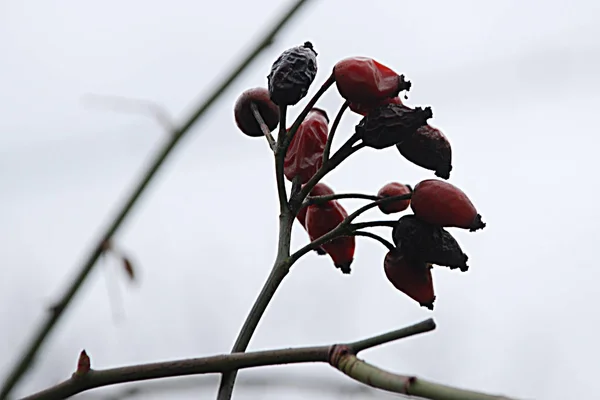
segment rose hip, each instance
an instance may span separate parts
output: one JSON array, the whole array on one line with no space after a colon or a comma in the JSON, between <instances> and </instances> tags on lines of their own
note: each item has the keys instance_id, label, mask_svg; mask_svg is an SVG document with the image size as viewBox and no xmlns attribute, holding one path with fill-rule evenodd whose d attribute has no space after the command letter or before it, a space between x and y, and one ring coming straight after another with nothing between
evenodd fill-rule
<instances>
[{"instance_id":1,"label":"rose hip","mask_svg":"<svg viewBox=\"0 0 600 400\"><path fill-rule=\"evenodd\" d=\"M482 220L475 207L465 193L455 186L447 182L435 179L429 179L421 182L416 186L412 195L411 207L416 217L431 224L446 227L456 227L475 231L479 229L483 229L486 225Z\"/></svg>"},{"instance_id":2,"label":"rose hip","mask_svg":"<svg viewBox=\"0 0 600 400\"><path fill-rule=\"evenodd\" d=\"M312 242L336 228L348 215L345 209L335 199L322 204L309 205L305 219L306 228ZM332 259L336 268L339 268L345 275L351 272L350 267L353 261L355 249L355 236L343 236L335 239L322 245L322 247Z\"/></svg>"},{"instance_id":3,"label":"rose hip","mask_svg":"<svg viewBox=\"0 0 600 400\"><path fill-rule=\"evenodd\" d=\"M423 306L433 311L435 298L432 276L431 275L431 264L417 261L411 261L398 250L392 250L387 253L384 260L384 270L387 278L395 288L402 292Z\"/></svg>"},{"instance_id":4,"label":"rose hip","mask_svg":"<svg viewBox=\"0 0 600 400\"><path fill-rule=\"evenodd\" d=\"M234 115L236 124L241 131L245 134L252 137L259 137L264 135L251 109L252 102L257 106L258 110L267 126L270 131L274 131L278 124L280 116L278 107L270 99L268 90L264 88L258 87L247 90L240 95L237 100L234 107Z\"/></svg>"},{"instance_id":5,"label":"rose hip","mask_svg":"<svg viewBox=\"0 0 600 400\"><path fill-rule=\"evenodd\" d=\"M432 111L429 106L424 109L419 107L412 109L402 105L394 104L386 104L376 108L363 118L355 128L356 135L361 139L366 146L378 149L382 149L393 146L404 141L411 136L422 126L426 124L428 119L432 118Z\"/></svg>"},{"instance_id":6,"label":"rose hip","mask_svg":"<svg viewBox=\"0 0 600 400\"><path fill-rule=\"evenodd\" d=\"M430 224L417 218L415 215L405 215L399 219L392 232L393 241L397 248L406 256L410 259L448 267L451 269L459 268L463 272L468 270L468 257L462 250L458 243L451 234L439 226Z\"/></svg>"},{"instance_id":7,"label":"rose hip","mask_svg":"<svg viewBox=\"0 0 600 400\"><path fill-rule=\"evenodd\" d=\"M411 83L404 80L404 76L398 74L388 67L370 58L364 57L351 57L340 61L333 67L333 73L339 93L346 99L352 103L371 104L376 103L383 99L393 97L397 97L401 91L410 89Z\"/></svg>"},{"instance_id":8,"label":"rose hip","mask_svg":"<svg viewBox=\"0 0 600 400\"><path fill-rule=\"evenodd\" d=\"M275 61L267 78L270 97L274 103L280 106L289 105L294 105L304 98L317 73L317 62L316 58L317 54L311 42L305 42L303 45L294 47L284 51Z\"/></svg>"},{"instance_id":9,"label":"rose hip","mask_svg":"<svg viewBox=\"0 0 600 400\"><path fill-rule=\"evenodd\" d=\"M378 191L377 196L381 198L401 196L410 194L412 191L411 187L397 182L393 182L385 185ZM391 202L380 204L378 206L381 212L385 214L390 214L400 212L405 210L409 207L411 200L407 199L405 200L396 200Z\"/></svg>"},{"instance_id":10,"label":"rose hip","mask_svg":"<svg viewBox=\"0 0 600 400\"><path fill-rule=\"evenodd\" d=\"M334 191L329 187L323 183L317 183L310 192L309 196L320 196L333 195ZM300 223L306 231L306 215L309 207L302 207L299 211L296 218ZM324 248L320 247L314 250L319 255L324 255L328 254L322 249Z\"/></svg>"},{"instance_id":11,"label":"rose hip","mask_svg":"<svg viewBox=\"0 0 600 400\"><path fill-rule=\"evenodd\" d=\"M323 163L323 154L327 140L328 134L328 119L327 115L323 110L317 109L312 109L299 127L292 139L288 148L284 162L284 174L288 180L293 181L295 177L299 177L301 185L307 183L321 167Z\"/></svg>"},{"instance_id":12,"label":"rose hip","mask_svg":"<svg viewBox=\"0 0 600 400\"><path fill-rule=\"evenodd\" d=\"M417 130L413 135L402 142L396 145L400 153L409 161L423 168L434 171L436 176L445 179L449 179L452 168L452 153L451 146L447 138L440 130L429 125L424 125Z\"/></svg>"},{"instance_id":13,"label":"rose hip","mask_svg":"<svg viewBox=\"0 0 600 400\"><path fill-rule=\"evenodd\" d=\"M354 112L363 116L367 115L376 108L383 105L388 104L394 104L403 105L402 100L398 97L391 98L387 98L380 101L376 103L349 103L349 109Z\"/></svg>"}]
</instances>

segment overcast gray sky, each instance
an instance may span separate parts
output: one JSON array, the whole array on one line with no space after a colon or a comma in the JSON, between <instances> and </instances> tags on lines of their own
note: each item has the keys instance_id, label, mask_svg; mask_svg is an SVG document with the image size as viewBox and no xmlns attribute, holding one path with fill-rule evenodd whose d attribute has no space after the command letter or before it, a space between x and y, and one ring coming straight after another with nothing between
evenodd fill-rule
<instances>
[{"instance_id":1,"label":"overcast gray sky","mask_svg":"<svg viewBox=\"0 0 600 400\"><path fill-rule=\"evenodd\" d=\"M489 225L477 233L452 230L471 260L469 273L434 269L437 299L434 313L420 307L390 286L382 273L383 247L367 239L359 239L353 275L343 277L324 256L308 255L294 267L260 325L250 346L251 350L349 341L390 330L433 316L439 324L437 332L368 351L360 355L377 366L458 386L530 399L586 399L596 390L599 316L595 307L598 278L596 246L598 137L593 117L600 104L600 3L596 1L369 1L314 0L222 98L176 150L118 234L118 245L131 254L140 277L139 285L129 285L115 260L107 259L96 269L15 394L23 395L58 382L72 373L80 349L85 348L97 368L228 352L247 313L271 267L275 252L277 215L273 165L265 140L244 137L234 126L232 107L238 94L249 87L265 85L270 65L282 50L310 39L319 53L316 89L341 57L368 55L406 75L413 83L409 104L433 106L433 124L445 132L453 145L454 165L451 182L467 192ZM87 109L80 100L85 93L117 95L156 100L180 121L286 4L266 0L209 2L140 0L103 2L5 0L0 3L0 259L2 270L0 282L0 378L14 363L52 300L56 299L146 163L166 139L166 133L150 118ZM360 152L324 180L336 191L375 193L385 182L398 181L413 184L434 175L409 163L393 149ZM281 383L314 377L333 386L359 386L328 366L305 365L242 371L236 399L287 399L340 397L328 388L317 392ZM214 398L217 381L215 376L202 388L160 392L142 398ZM318 103L332 115L343 101L333 89ZM346 114L336 144L349 136L360 117ZM296 224L292 246L301 246L308 238ZM249 383L270 377L280 383L272 388ZM122 390L115 387L96 391L95 396ZM342 201L349 211L362 202Z\"/></svg>"}]
</instances>

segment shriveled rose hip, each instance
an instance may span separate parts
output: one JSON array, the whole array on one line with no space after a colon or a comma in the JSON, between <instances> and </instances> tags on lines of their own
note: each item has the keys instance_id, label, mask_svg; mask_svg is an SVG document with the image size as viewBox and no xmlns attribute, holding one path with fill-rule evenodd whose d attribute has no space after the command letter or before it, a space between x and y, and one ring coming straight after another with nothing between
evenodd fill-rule
<instances>
[{"instance_id":1,"label":"shriveled rose hip","mask_svg":"<svg viewBox=\"0 0 600 400\"><path fill-rule=\"evenodd\" d=\"M430 224L417 218L415 215L405 215L399 219L392 231L392 235L394 243L401 252L410 259L448 267L451 269L459 269L464 272L469 268L467 264L468 257L462 250L458 243L451 234L439 226Z\"/></svg>"},{"instance_id":2,"label":"shriveled rose hip","mask_svg":"<svg viewBox=\"0 0 600 400\"><path fill-rule=\"evenodd\" d=\"M397 182L392 182L385 185L378 191L377 196L381 198L401 196L410 194L412 191L411 187ZM407 199L405 200L397 200L377 205L381 211L385 214L390 214L400 212L405 210L409 207L411 199Z\"/></svg>"},{"instance_id":3,"label":"shriveled rose hip","mask_svg":"<svg viewBox=\"0 0 600 400\"><path fill-rule=\"evenodd\" d=\"M350 57L340 61L333 67L333 73L339 93L346 99L353 103L369 104L376 103L381 100L386 98L395 97L403 90L409 90L411 86L410 82L404 80L404 76L398 74L388 67L368 57Z\"/></svg>"},{"instance_id":4,"label":"shriveled rose hip","mask_svg":"<svg viewBox=\"0 0 600 400\"><path fill-rule=\"evenodd\" d=\"M436 176L445 179L449 179L452 168L452 153L451 146L447 138L440 130L429 125L424 125L417 130L414 134L402 142L396 145L400 153L409 161L423 168L434 171Z\"/></svg>"},{"instance_id":5,"label":"shriveled rose hip","mask_svg":"<svg viewBox=\"0 0 600 400\"><path fill-rule=\"evenodd\" d=\"M398 250L394 250L387 253L384 260L384 270L387 278L395 288L402 292L423 306L433 311L435 298L433 283L431 272L432 265L423 262L410 260Z\"/></svg>"},{"instance_id":6,"label":"shriveled rose hip","mask_svg":"<svg viewBox=\"0 0 600 400\"><path fill-rule=\"evenodd\" d=\"M363 116L365 116L373 110L378 107L382 105L389 104L394 104L403 105L402 100L398 97L391 98L387 98L377 102L377 103L349 103L349 109L354 112Z\"/></svg>"},{"instance_id":7,"label":"shriveled rose hip","mask_svg":"<svg viewBox=\"0 0 600 400\"><path fill-rule=\"evenodd\" d=\"M482 220L480 215L473 204L464 192L455 186L447 182L435 179L429 179L421 182L415 187L412 196L411 207L416 217L429 223L444 227L457 227L474 231L482 229L487 225Z\"/></svg>"},{"instance_id":8,"label":"shriveled rose hip","mask_svg":"<svg viewBox=\"0 0 600 400\"><path fill-rule=\"evenodd\" d=\"M307 231L312 242L325 235L337 227L348 215L345 209L335 199L323 204L317 204L309 206L307 212L305 221ZM350 267L353 261L355 249L355 236L346 236L337 238L322 245L322 247L332 259L336 268L338 268L345 274L349 274L351 271Z\"/></svg>"},{"instance_id":9,"label":"shriveled rose hip","mask_svg":"<svg viewBox=\"0 0 600 400\"><path fill-rule=\"evenodd\" d=\"M260 114L270 131L274 131L278 124L280 116L278 107L271 101L268 90L261 87L248 89L239 96L234 107L234 115L236 124L241 131L245 134L252 137L259 137L264 135L252 111L251 104L254 103L257 107Z\"/></svg>"},{"instance_id":10,"label":"shriveled rose hip","mask_svg":"<svg viewBox=\"0 0 600 400\"><path fill-rule=\"evenodd\" d=\"M320 196L333 195L334 191L330 187L323 183L319 182L314 186L309 195L310 196ZM309 207L302 207L299 211L297 215L297 219L306 231L306 215ZM328 254L322 249L324 248L320 247L314 250L319 255L324 255Z\"/></svg>"},{"instance_id":11,"label":"shriveled rose hip","mask_svg":"<svg viewBox=\"0 0 600 400\"><path fill-rule=\"evenodd\" d=\"M368 148L382 149L393 146L404 141L410 137L433 116L431 107L422 108L418 107L413 109L397 104L385 104L374 109L361 120L355 128L356 134Z\"/></svg>"},{"instance_id":12,"label":"shriveled rose hip","mask_svg":"<svg viewBox=\"0 0 600 400\"><path fill-rule=\"evenodd\" d=\"M317 52L315 51L311 42L305 42L303 45L294 47L284 51L275 61L267 78L270 97L274 103L280 106L287 105L294 105L304 98L317 73Z\"/></svg>"}]
</instances>

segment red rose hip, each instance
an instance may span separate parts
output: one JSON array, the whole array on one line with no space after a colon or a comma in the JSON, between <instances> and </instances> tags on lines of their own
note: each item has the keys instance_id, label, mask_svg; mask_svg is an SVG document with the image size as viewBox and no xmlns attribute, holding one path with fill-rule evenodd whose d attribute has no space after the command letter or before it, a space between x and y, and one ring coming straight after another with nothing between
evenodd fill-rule
<instances>
[{"instance_id":1,"label":"red rose hip","mask_svg":"<svg viewBox=\"0 0 600 400\"><path fill-rule=\"evenodd\" d=\"M386 277L394 287L408 296L424 307L433 310L435 298L433 283L431 272L432 265L421 262L411 261L398 250L394 250L387 253L384 260L384 269Z\"/></svg>"},{"instance_id":2,"label":"red rose hip","mask_svg":"<svg viewBox=\"0 0 600 400\"><path fill-rule=\"evenodd\" d=\"M384 65L370 58L364 57L350 57L340 61L333 67L333 73L339 93L346 99L352 103L369 104L376 103L386 98L397 97L401 90L410 90L411 83L404 80L404 75L399 75L391 69Z\"/></svg>"},{"instance_id":3,"label":"red rose hip","mask_svg":"<svg viewBox=\"0 0 600 400\"><path fill-rule=\"evenodd\" d=\"M397 182L393 182L385 185L381 188L377 194L377 196L381 198L401 196L410 194L412 191L411 187ZM397 200L377 205L381 212L385 214L390 214L400 212L405 210L409 207L410 203L410 199L404 200Z\"/></svg>"},{"instance_id":4,"label":"red rose hip","mask_svg":"<svg viewBox=\"0 0 600 400\"><path fill-rule=\"evenodd\" d=\"M354 112L360 115L365 116L373 110L378 107L382 105L389 104L394 104L403 105L402 100L398 97L394 97L390 98L387 98L375 103L349 103L349 109Z\"/></svg>"},{"instance_id":5,"label":"red rose hip","mask_svg":"<svg viewBox=\"0 0 600 400\"><path fill-rule=\"evenodd\" d=\"M333 195L334 191L329 187L323 183L317 183L310 192L309 196L318 196ZM296 218L300 223L306 231L306 215L309 207L302 207L299 211ZM315 248L315 252L320 255L326 255L327 253L320 247L316 249Z\"/></svg>"},{"instance_id":6,"label":"red rose hip","mask_svg":"<svg viewBox=\"0 0 600 400\"><path fill-rule=\"evenodd\" d=\"M253 103L257 106L258 110L267 126L270 131L274 131L279 122L280 115L278 106L274 104L270 98L269 91L265 88L259 87L247 90L240 95L237 100L234 107L234 115L236 124L243 133L251 137L259 137L264 135L252 111L251 104Z\"/></svg>"},{"instance_id":7,"label":"red rose hip","mask_svg":"<svg viewBox=\"0 0 600 400\"><path fill-rule=\"evenodd\" d=\"M465 193L455 186L445 181L433 179L423 181L416 185L413 192L410 205L416 217L433 225L444 227L457 227L474 231L485 228L486 224L482 221L481 216Z\"/></svg>"},{"instance_id":8,"label":"red rose hip","mask_svg":"<svg viewBox=\"0 0 600 400\"><path fill-rule=\"evenodd\" d=\"M323 164L323 154L327 140L328 134L328 116L324 110L313 108L299 127L297 131L294 135L287 150L286 156L284 160L284 174L288 180L293 181L298 175L301 184L307 183Z\"/></svg>"},{"instance_id":9,"label":"red rose hip","mask_svg":"<svg viewBox=\"0 0 600 400\"><path fill-rule=\"evenodd\" d=\"M322 204L317 204L309 206L306 214L305 225L311 241L318 239L336 228L348 215L346 211L339 202L332 200ZM326 243L321 246L333 260L335 267L340 269L345 275L351 272L350 267L353 261L355 249L355 236L343 236Z\"/></svg>"}]
</instances>

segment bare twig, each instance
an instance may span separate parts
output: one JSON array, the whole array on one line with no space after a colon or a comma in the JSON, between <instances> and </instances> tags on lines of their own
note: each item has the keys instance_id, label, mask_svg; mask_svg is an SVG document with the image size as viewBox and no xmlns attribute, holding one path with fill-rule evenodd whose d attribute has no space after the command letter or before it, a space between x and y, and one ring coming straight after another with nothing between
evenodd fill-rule
<instances>
[{"instance_id":1,"label":"bare twig","mask_svg":"<svg viewBox=\"0 0 600 400\"><path fill-rule=\"evenodd\" d=\"M396 247L391 243L385 239L378 235L370 232L358 231L354 231L352 236L361 236L370 238L374 239L378 241L386 247L389 251L393 251Z\"/></svg>"},{"instance_id":2,"label":"bare twig","mask_svg":"<svg viewBox=\"0 0 600 400\"><path fill-rule=\"evenodd\" d=\"M323 155L323 163L327 162L329 158L332 144L334 136L341 121L342 116L349 106L350 103L347 99L342 105L339 110L334 120L331 131L330 132L326 144Z\"/></svg>"},{"instance_id":3,"label":"bare twig","mask_svg":"<svg viewBox=\"0 0 600 400\"><path fill-rule=\"evenodd\" d=\"M249 52L218 85L190 117L177 129L164 146L155 156L153 160L138 182L134 186L126 201L79 268L75 277L53 309L46 317L14 367L9 373L0 391L0 400L5 400L12 390L29 368L38 351L89 274L95 265L102 251L102 244L113 236L119 228L158 170L179 141L225 91L257 57L261 52L272 44L276 35L290 20L307 0L297 0L292 6L255 45L251 48Z\"/></svg>"},{"instance_id":4,"label":"bare twig","mask_svg":"<svg viewBox=\"0 0 600 400\"><path fill-rule=\"evenodd\" d=\"M262 117L258 108L254 102L250 103L251 110L267 141L271 149L274 153L276 148L276 143L267 125Z\"/></svg>"},{"instance_id":5,"label":"bare twig","mask_svg":"<svg viewBox=\"0 0 600 400\"><path fill-rule=\"evenodd\" d=\"M287 110L287 106L283 105L279 106L280 114L279 130L277 140L275 155L275 167L277 188L280 206L280 213L283 214L288 210L288 202L285 184L284 166L284 162L287 150L284 145L286 136L289 134L286 128Z\"/></svg>"},{"instance_id":6,"label":"bare twig","mask_svg":"<svg viewBox=\"0 0 600 400\"><path fill-rule=\"evenodd\" d=\"M370 221L351 224L351 229L354 230L375 227L394 227L399 222L396 220L380 220L378 221Z\"/></svg>"},{"instance_id":7,"label":"bare twig","mask_svg":"<svg viewBox=\"0 0 600 400\"><path fill-rule=\"evenodd\" d=\"M432 330L436 327L432 320L428 319L415 325L382 335L342 345L335 345L312 347L307 347L232 354L138 365L102 370L90 369L89 360L84 373L77 372L69 379L55 386L27 397L21 400L36 400L63 399L94 388L122 383L181 376L215 373L220 373L233 370L272 365L317 362L330 362L335 348L340 347L354 349L359 351Z\"/></svg>"}]
</instances>

